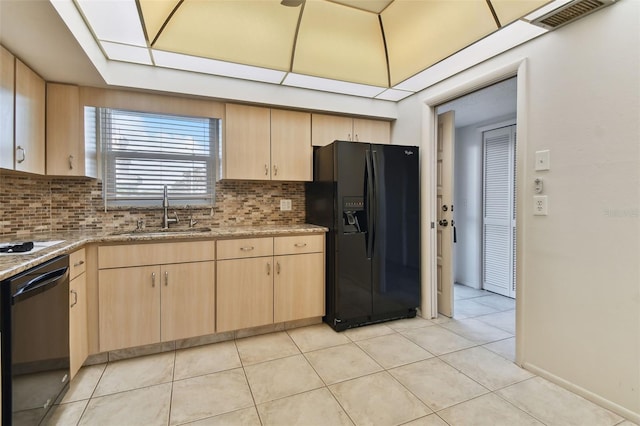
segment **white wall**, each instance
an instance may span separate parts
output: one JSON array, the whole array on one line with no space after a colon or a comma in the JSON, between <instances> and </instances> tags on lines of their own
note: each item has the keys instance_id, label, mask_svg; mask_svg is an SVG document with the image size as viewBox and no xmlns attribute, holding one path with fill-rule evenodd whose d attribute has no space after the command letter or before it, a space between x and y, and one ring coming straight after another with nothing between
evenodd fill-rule
<instances>
[{"instance_id":1,"label":"white wall","mask_svg":"<svg viewBox=\"0 0 640 426\"><path fill-rule=\"evenodd\" d=\"M519 268L518 330L519 334L518 359L527 367L638 422L640 415L640 33L640 1L621 0L614 5L454 76L400 103L398 120L393 131L393 138L422 139L422 156L432 136L423 131L430 127L421 120L425 113L424 101L526 57L526 78L518 87L526 92L518 111L519 135L519 157L524 161L518 188L521 232ZM532 216L533 179L543 176L549 201L549 217ZM551 150L551 171L534 172L534 152L544 149ZM422 205L425 211L432 211L427 199Z\"/></svg>"}]
</instances>

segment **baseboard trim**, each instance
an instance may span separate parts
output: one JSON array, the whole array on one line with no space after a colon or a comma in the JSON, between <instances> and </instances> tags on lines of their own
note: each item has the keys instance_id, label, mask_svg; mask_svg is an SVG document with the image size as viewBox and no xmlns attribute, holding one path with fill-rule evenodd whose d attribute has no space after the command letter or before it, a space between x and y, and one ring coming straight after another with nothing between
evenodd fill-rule
<instances>
[{"instance_id":1,"label":"baseboard trim","mask_svg":"<svg viewBox=\"0 0 640 426\"><path fill-rule=\"evenodd\" d=\"M630 421L640 425L640 414L632 411L598 395L584 388L555 375L535 365L524 362L523 368L547 380L580 396L588 400L621 416Z\"/></svg>"}]
</instances>

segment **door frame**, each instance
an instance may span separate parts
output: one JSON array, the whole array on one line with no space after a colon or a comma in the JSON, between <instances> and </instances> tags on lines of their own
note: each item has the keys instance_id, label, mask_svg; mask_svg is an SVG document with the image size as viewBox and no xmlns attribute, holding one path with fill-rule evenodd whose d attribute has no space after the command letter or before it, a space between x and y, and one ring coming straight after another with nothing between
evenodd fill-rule
<instances>
[{"instance_id":1,"label":"door frame","mask_svg":"<svg viewBox=\"0 0 640 426\"><path fill-rule=\"evenodd\" d=\"M422 287L421 313L426 318L437 318L437 283L436 230L435 226L437 214L436 198L437 124L436 106L512 77L517 77L517 92L516 123L518 130L518 143L516 147L516 169L522 171L516 175L516 197L517 201L516 212L516 280L520 289L516 302L516 363L522 365L526 348L523 333L526 316L524 308L526 281L523 275L524 267L523 249L525 238L523 223L524 209L522 208L525 184L525 166L528 128L527 58L522 58L515 61L493 69L472 79L468 79L456 84L456 80L464 80L460 75L451 78L452 84L441 83L445 88L422 99L421 143L423 147L422 151L421 172L421 237L422 261L421 275Z\"/></svg>"}]
</instances>

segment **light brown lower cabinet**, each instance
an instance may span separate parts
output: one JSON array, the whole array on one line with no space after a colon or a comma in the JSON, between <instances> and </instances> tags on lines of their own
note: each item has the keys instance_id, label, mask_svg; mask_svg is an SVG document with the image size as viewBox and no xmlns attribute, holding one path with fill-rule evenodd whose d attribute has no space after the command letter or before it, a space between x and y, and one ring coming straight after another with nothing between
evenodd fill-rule
<instances>
[{"instance_id":1,"label":"light brown lower cabinet","mask_svg":"<svg viewBox=\"0 0 640 426\"><path fill-rule=\"evenodd\" d=\"M274 295L274 323L313 317L324 316L325 310L324 253L319 253L304 254L283 256L275 256Z\"/></svg>"},{"instance_id":2,"label":"light brown lower cabinet","mask_svg":"<svg viewBox=\"0 0 640 426\"><path fill-rule=\"evenodd\" d=\"M216 307L217 315L217 331L222 332L259 326L273 323L273 257L257 257L244 259L219 260L217 267L217 303Z\"/></svg>"},{"instance_id":3,"label":"light brown lower cabinet","mask_svg":"<svg viewBox=\"0 0 640 426\"><path fill-rule=\"evenodd\" d=\"M87 303L87 297L86 274L82 273L71 280L69 284L70 288L69 332L70 352L70 377L72 380L86 359L89 351L88 342Z\"/></svg>"},{"instance_id":4,"label":"light brown lower cabinet","mask_svg":"<svg viewBox=\"0 0 640 426\"><path fill-rule=\"evenodd\" d=\"M215 333L215 261L105 269L99 270L99 339L101 352Z\"/></svg>"},{"instance_id":5,"label":"light brown lower cabinet","mask_svg":"<svg viewBox=\"0 0 640 426\"><path fill-rule=\"evenodd\" d=\"M163 265L161 269L162 278L161 303L161 341L169 341L215 333L215 261L208 262L200 262Z\"/></svg>"},{"instance_id":6,"label":"light brown lower cabinet","mask_svg":"<svg viewBox=\"0 0 640 426\"><path fill-rule=\"evenodd\" d=\"M160 266L141 266L126 268L105 269L99 271L99 344L100 352L160 342Z\"/></svg>"},{"instance_id":7,"label":"light brown lower cabinet","mask_svg":"<svg viewBox=\"0 0 640 426\"><path fill-rule=\"evenodd\" d=\"M217 287L217 331L221 332L313 317L323 316L325 312L325 276L324 235L313 235L257 238L238 240L224 240L218 242Z\"/></svg>"}]
</instances>

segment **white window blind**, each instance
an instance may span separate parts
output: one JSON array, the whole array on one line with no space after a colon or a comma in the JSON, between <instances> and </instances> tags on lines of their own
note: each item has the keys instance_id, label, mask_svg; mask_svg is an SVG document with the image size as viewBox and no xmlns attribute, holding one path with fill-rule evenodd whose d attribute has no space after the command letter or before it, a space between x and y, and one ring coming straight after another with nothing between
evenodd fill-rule
<instances>
[{"instance_id":1,"label":"white window blind","mask_svg":"<svg viewBox=\"0 0 640 426\"><path fill-rule=\"evenodd\" d=\"M177 204L213 205L215 198L215 158L219 132L219 119L179 116L131 111L119 109L97 108L97 123L102 156L103 194L106 206L125 205L129 206L152 205L159 204L163 198L163 186L167 184L170 200Z\"/></svg>"}]
</instances>

